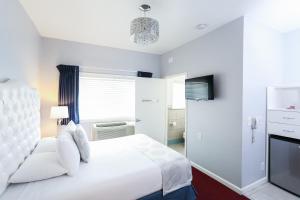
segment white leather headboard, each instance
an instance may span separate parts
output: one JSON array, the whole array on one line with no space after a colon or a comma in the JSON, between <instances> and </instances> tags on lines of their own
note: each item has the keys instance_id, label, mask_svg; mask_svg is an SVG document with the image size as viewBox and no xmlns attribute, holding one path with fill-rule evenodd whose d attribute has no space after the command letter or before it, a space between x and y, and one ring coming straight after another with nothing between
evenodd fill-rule
<instances>
[{"instance_id":1,"label":"white leather headboard","mask_svg":"<svg viewBox=\"0 0 300 200\"><path fill-rule=\"evenodd\" d=\"M40 100L37 91L24 84L12 81L9 81L5 83L0 83L0 195L6 188L9 177L17 170L19 166L32 151L35 147L40 138Z\"/></svg>"}]
</instances>

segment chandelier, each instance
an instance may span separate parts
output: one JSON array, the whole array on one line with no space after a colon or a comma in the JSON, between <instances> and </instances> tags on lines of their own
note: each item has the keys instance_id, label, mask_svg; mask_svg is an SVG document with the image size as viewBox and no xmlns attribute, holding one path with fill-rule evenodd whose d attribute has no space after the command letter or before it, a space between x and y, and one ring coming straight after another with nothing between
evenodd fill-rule
<instances>
[{"instance_id":1,"label":"chandelier","mask_svg":"<svg viewBox=\"0 0 300 200\"><path fill-rule=\"evenodd\" d=\"M152 18L146 17L146 12L150 11L151 7L146 4L144 4L139 7L140 10L144 12L144 16L142 17L136 18L131 22L130 31L130 37L133 42L137 44L143 45L147 45L155 42L158 41L159 35L159 22L156 20Z\"/></svg>"}]
</instances>

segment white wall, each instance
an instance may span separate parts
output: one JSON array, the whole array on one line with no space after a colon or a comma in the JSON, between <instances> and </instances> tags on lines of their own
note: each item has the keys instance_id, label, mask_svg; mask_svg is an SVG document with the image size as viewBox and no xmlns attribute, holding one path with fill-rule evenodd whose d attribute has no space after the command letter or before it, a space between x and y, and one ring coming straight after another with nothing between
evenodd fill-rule
<instances>
[{"instance_id":1,"label":"white wall","mask_svg":"<svg viewBox=\"0 0 300 200\"><path fill-rule=\"evenodd\" d=\"M23 81L28 83L34 87L38 87L38 71L40 37L32 22L25 12L18 0L0 0L0 14L1 12L0 22L0 79L9 78Z\"/></svg>"},{"instance_id":2,"label":"white wall","mask_svg":"<svg viewBox=\"0 0 300 200\"><path fill-rule=\"evenodd\" d=\"M297 29L297 30L287 33L283 35L284 45L284 54L285 58L284 69L284 83L288 85L300 85L300 29Z\"/></svg>"},{"instance_id":3,"label":"white wall","mask_svg":"<svg viewBox=\"0 0 300 200\"><path fill-rule=\"evenodd\" d=\"M199 165L229 181L237 186L241 186L241 160L242 156L241 152L242 148L242 78L243 56L243 18L240 18L204 36L186 44L174 50L162 55L161 68L162 75L165 76L187 72L188 78L211 74L215 74L215 81L216 99L212 101L201 102L189 101L187 108L187 156L194 162ZM173 57L174 63L168 63L169 57Z\"/></svg>"},{"instance_id":4,"label":"white wall","mask_svg":"<svg viewBox=\"0 0 300 200\"><path fill-rule=\"evenodd\" d=\"M56 135L56 129L55 120L49 120L49 114L51 106L57 105L58 93L58 81L59 75L56 66L60 64L69 64L83 66L115 69L120 70L137 70L153 72L155 77L160 77L160 56L152 54L142 53L138 52L98 46L79 43L53 39L43 38L42 40L40 78L40 83L42 103L41 115L42 131L42 136L51 136Z\"/></svg>"},{"instance_id":5,"label":"white wall","mask_svg":"<svg viewBox=\"0 0 300 200\"><path fill-rule=\"evenodd\" d=\"M247 15L244 19L244 53L243 76L243 139L242 144L243 148L242 169L242 186L246 186L266 176L264 167L266 156L266 104L266 87L274 85L279 85L282 83L283 65L283 48L282 34L259 23ZM251 133L251 129L248 123L249 117L255 117L259 119L258 124L258 129L254 131L255 137L255 143L252 144Z\"/></svg>"}]
</instances>

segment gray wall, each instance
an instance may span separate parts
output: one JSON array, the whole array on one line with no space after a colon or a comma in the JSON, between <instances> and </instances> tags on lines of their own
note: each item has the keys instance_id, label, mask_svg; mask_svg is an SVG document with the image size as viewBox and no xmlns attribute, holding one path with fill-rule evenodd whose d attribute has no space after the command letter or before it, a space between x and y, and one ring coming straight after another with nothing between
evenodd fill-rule
<instances>
[{"instance_id":1,"label":"gray wall","mask_svg":"<svg viewBox=\"0 0 300 200\"><path fill-rule=\"evenodd\" d=\"M266 152L266 100L266 88L269 86L279 85L282 83L283 65L283 50L282 35L278 32L259 23L249 17L244 17L244 53L243 76L243 139L242 144L243 148L242 169L242 186L246 186L266 176L265 168ZM254 131L255 137L255 143L252 144L251 134L251 129L248 122L250 117L255 117L258 119L257 130Z\"/></svg>"},{"instance_id":2,"label":"gray wall","mask_svg":"<svg viewBox=\"0 0 300 200\"><path fill-rule=\"evenodd\" d=\"M187 108L187 155L192 161L201 166L240 187L241 186L242 130L242 78L243 56L243 18L240 18L212 32L185 45L163 55L161 63L161 72L163 76L187 72L188 77L193 77L211 74L215 75L216 100L212 101L202 102L189 101ZM169 63L168 59L173 56L174 63Z\"/></svg>"},{"instance_id":3,"label":"gray wall","mask_svg":"<svg viewBox=\"0 0 300 200\"><path fill-rule=\"evenodd\" d=\"M20 3L16 0L0 0L0 11L1 15L0 20L0 79L9 78L24 81L28 83L34 87L38 87L38 70L39 49L40 39L39 35L32 22L24 10Z\"/></svg>"},{"instance_id":4,"label":"gray wall","mask_svg":"<svg viewBox=\"0 0 300 200\"><path fill-rule=\"evenodd\" d=\"M293 85L300 85L300 58L299 54L300 50L300 29L287 33L283 35L284 44L285 62L284 81L286 84Z\"/></svg>"},{"instance_id":5,"label":"gray wall","mask_svg":"<svg viewBox=\"0 0 300 200\"><path fill-rule=\"evenodd\" d=\"M57 105L58 83L58 72L56 68L57 64L68 64L98 68L107 68L119 70L140 70L153 72L155 77L160 77L160 56L156 55L112 48L85 44L60 40L45 38L42 39L42 44L40 64L40 83L42 103L41 118L43 136L51 136L56 135L56 129L55 120L49 120L50 106Z\"/></svg>"}]
</instances>

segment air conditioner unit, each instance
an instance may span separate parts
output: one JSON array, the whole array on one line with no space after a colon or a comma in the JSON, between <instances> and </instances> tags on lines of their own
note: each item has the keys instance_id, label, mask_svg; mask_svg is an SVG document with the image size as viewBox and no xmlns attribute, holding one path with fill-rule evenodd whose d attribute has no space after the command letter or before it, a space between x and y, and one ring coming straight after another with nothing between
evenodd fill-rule
<instances>
[{"instance_id":1,"label":"air conditioner unit","mask_svg":"<svg viewBox=\"0 0 300 200\"><path fill-rule=\"evenodd\" d=\"M94 141L95 140L102 140L109 139L126 136L135 134L134 133L134 126L133 124L129 124L125 122L112 122L110 123L97 123L93 124L92 132Z\"/></svg>"}]
</instances>

